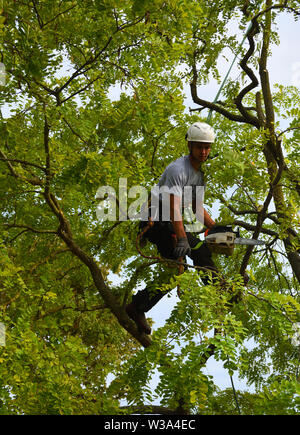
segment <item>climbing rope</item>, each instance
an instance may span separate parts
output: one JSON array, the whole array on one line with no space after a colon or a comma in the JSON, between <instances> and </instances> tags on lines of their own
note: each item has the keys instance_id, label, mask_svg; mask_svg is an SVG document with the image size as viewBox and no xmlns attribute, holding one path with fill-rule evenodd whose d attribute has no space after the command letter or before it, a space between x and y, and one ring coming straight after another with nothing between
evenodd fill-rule
<instances>
[{"instance_id":1,"label":"climbing rope","mask_svg":"<svg viewBox=\"0 0 300 435\"><path fill-rule=\"evenodd\" d=\"M247 36L252 27L252 22L250 22L250 24L247 30L243 39L239 45L237 52L237 53L234 58L224 79L223 80L215 98L213 102L215 104L218 100L219 97L228 78L234 64L238 56L239 50L242 47ZM210 109L206 120L207 123L210 124L212 115L213 109Z\"/></svg>"}]
</instances>

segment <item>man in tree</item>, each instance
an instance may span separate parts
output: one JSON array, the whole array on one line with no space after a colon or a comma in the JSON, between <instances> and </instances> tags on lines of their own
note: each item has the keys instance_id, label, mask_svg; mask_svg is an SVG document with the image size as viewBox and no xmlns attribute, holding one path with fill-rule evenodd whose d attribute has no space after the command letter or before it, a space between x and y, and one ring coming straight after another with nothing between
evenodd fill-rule
<instances>
[{"instance_id":1,"label":"man in tree","mask_svg":"<svg viewBox=\"0 0 300 435\"><path fill-rule=\"evenodd\" d=\"M216 274L216 268L212 260L211 253L205 242L200 241L195 235L185 230L183 219L183 206L189 205L184 195L189 187L193 211L198 219L202 221L208 230L216 224L202 206L202 202L197 201L197 187L204 187L204 176L200 166L208 159L215 136L213 128L208 124L201 122L196 122L189 127L186 137L190 154L180 158L168 165L161 177L158 184L152 193L157 200L157 205L153 205L153 195L150 210L151 216L156 215L153 224L146 232L144 237L151 242L156 244L159 252L164 258L176 260L183 258L187 255L193 260L193 264L211 270L213 275ZM170 272L164 277L160 277L159 283L153 282L133 296L132 301L126 308L126 312L136 323L140 331L150 334L151 329L147 322L145 315L166 293L159 289L164 279L169 280ZM201 278L205 285L209 281L209 272ZM147 221L142 221L140 226L141 230L147 225ZM166 208L169 212L167 220L165 214Z\"/></svg>"}]
</instances>

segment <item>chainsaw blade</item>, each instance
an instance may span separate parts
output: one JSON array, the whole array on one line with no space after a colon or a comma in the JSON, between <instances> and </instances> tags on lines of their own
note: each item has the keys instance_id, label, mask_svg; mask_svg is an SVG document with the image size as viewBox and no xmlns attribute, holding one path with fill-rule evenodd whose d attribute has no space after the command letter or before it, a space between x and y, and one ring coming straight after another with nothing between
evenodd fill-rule
<instances>
[{"instance_id":1,"label":"chainsaw blade","mask_svg":"<svg viewBox=\"0 0 300 435\"><path fill-rule=\"evenodd\" d=\"M266 242L259 240L253 239L237 238L234 240L234 244L245 245L264 245Z\"/></svg>"}]
</instances>

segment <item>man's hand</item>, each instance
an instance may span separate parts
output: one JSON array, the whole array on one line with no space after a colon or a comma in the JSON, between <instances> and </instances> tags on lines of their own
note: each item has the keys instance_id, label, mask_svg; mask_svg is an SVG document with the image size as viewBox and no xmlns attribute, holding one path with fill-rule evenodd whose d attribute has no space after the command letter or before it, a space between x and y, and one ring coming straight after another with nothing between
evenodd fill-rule
<instances>
[{"instance_id":1,"label":"man's hand","mask_svg":"<svg viewBox=\"0 0 300 435\"><path fill-rule=\"evenodd\" d=\"M186 237L180 237L182 238L178 238L176 246L174 249L174 255L179 258L179 257L183 257L186 255L191 255L191 250L190 246Z\"/></svg>"}]
</instances>

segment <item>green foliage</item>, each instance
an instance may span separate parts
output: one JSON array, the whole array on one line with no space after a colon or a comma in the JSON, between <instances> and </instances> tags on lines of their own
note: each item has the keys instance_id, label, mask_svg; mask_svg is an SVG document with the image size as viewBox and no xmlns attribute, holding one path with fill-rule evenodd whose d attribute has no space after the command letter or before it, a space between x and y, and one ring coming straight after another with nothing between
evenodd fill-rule
<instances>
[{"instance_id":1,"label":"green foliage","mask_svg":"<svg viewBox=\"0 0 300 435\"><path fill-rule=\"evenodd\" d=\"M267 249L254 251L249 260L250 285L246 289L238 272L245 253L245 247L237 247L232 258L215 258L223 276L218 284L202 285L201 274L189 270L167 282L163 267L137 255L135 244L137 221L99 222L96 217L96 193L99 186L112 186L119 200L119 178L126 178L128 189L139 184L149 191L169 162L187 153L184 137L189 124L199 119L199 114L186 112L184 86L193 76L193 65L197 67L197 85L208 84L211 77L221 79L216 63L227 49L244 54L237 37L227 32L233 22L245 33L251 17L265 9L265 1L257 0L248 5L248 18L240 13L245 1L146 0L79 0L69 1L46 0L33 2L7 1L0 13L1 59L7 72L5 86L0 87L1 106L11 110L1 118L0 171L1 224L0 253L0 322L5 325L6 341L0 348L0 414L116 414L133 412L135 408L159 402L166 409L202 414L237 414L232 390L219 391L205 371L206 362L213 354L231 376L235 373L256 388L256 393L236 392L242 414L299 414L299 348L292 343L293 325L299 321L299 287L293 261L299 250L299 115L299 88L277 85L273 93L277 135L281 135L285 165L280 181L282 193L279 211L269 206L260 237L267 241ZM243 237L251 237L270 186L270 166L263 153L270 136L270 130L232 121L216 113L212 120L218 136L212 151L213 158L204 167L207 185L206 204L211 208L218 199L220 206L218 220L230 224L241 224ZM155 330L151 346L141 349L121 317L122 309L133 291L146 280L168 290L180 285L182 295L163 327ZM248 82L243 73L237 81L227 81L222 94L222 107L231 108L239 92ZM256 107L256 95L248 93L242 102L249 107ZM249 63L254 70L258 66L259 49ZM143 251L150 256L157 255L153 246L147 246ZM102 288L93 273L96 268L104 283ZM271 41L278 43L278 34L272 30ZM87 265L86 257L94 261L92 270ZM113 304L105 298L103 288L109 293ZM297 1L291 1L289 6L297 9ZM288 131L283 135L280 120ZM124 401L130 408L119 408ZM258 34L258 48L263 40ZM138 198L128 198L129 205Z\"/></svg>"}]
</instances>

